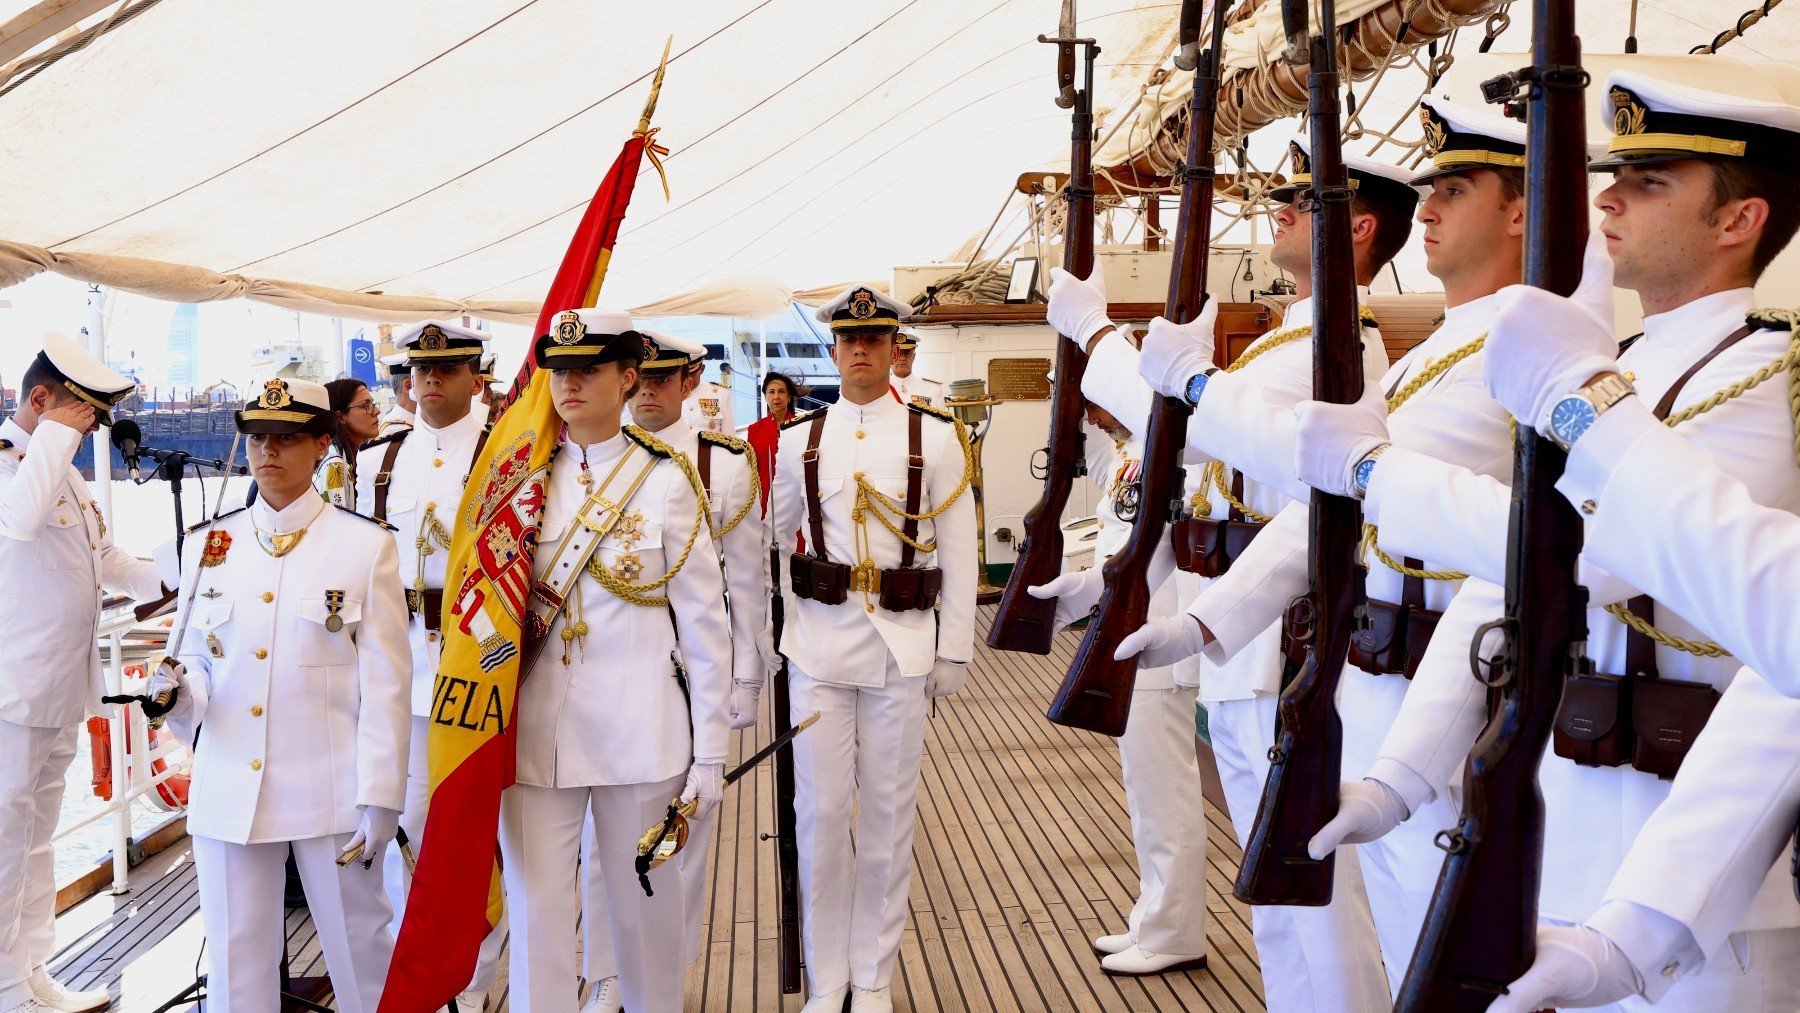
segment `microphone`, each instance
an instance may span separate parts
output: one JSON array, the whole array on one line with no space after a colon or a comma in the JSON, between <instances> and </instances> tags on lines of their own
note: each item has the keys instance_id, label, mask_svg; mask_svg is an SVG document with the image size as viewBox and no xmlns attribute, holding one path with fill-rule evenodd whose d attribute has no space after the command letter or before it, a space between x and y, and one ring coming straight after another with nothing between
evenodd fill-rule
<instances>
[{"instance_id":1,"label":"microphone","mask_svg":"<svg viewBox=\"0 0 1800 1013\"><path fill-rule=\"evenodd\" d=\"M132 481L138 481L140 477L139 468L139 450L143 435L140 425L133 420L128 418L117 420L111 429L110 442L118 449L128 468Z\"/></svg>"}]
</instances>

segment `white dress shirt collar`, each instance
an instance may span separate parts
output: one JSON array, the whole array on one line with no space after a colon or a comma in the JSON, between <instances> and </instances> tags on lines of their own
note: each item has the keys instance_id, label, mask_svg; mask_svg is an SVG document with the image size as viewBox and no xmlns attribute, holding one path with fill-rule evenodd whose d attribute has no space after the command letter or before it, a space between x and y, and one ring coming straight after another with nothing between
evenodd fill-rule
<instances>
[{"instance_id":1,"label":"white dress shirt collar","mask_svg":"<svg viewBox=\"0 0 1800 1013\"><path fill-rule=\"evenodd\" d=\"M266 499L259 497L252 507L252 516L255 526L260 530L275 534L286 534L301 530L315 521L326 508L325 500L307 488L283 509L275 510Z\"/></svg>"},{"instance_id":2,"label":"white dress shirt collar","mask_svg":"<svg viewBox=\"0 0 1800 1013\"><path fill-rule=\"evenodd\" d=\"M1646 347L1673 348L1693 341L1711 346L1744 322L1744 318L1755 306L1754 289L1747 287L1717 292L1691 301L1671 310L1645 317L1643 343Z\"/></svg>"}]
</instances>

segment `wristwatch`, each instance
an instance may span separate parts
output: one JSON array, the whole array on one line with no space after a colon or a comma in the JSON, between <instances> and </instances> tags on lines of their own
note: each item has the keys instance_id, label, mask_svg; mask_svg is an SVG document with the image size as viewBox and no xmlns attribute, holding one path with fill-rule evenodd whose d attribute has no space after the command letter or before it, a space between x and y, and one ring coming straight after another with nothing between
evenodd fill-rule
<instances>
[{"instance_id":1,"label":"wristwatch","mask_svg":"<svg viewBox=\"0 0 1800 1013\"><path fill-rule=\"evenodd\" d=\"M1353 469L1353 488L1354 498L1360 500L1364 498L1377 461L1392 444L1384 443L1371 450Z\"/></svg>"},{"instance_id":2,"label":"wristwatch","mask_svg":"<svg viewBox=\"0 0 1800 1013\"><path fill-rule=\"evenodd\" d=\"M1211 376L1218 371L1216 367L1212 367L1194 376L1189 380L1184 393L1184 398L1191 407L1196 407L1201 396Z\"/></svg>"},{"instance_id":3,"label":"wristwatch","mask_svg":"<svg viewBox=\"0 0 1800 1013\"><path fill-rule=\"evenodd\" d=\"M1635 392L1635 387L1621 375L1609 373L1558 401L1552 409L1548 436L1565 452L1598 418L1600 414Z\"/></svg>"}]
</instances>

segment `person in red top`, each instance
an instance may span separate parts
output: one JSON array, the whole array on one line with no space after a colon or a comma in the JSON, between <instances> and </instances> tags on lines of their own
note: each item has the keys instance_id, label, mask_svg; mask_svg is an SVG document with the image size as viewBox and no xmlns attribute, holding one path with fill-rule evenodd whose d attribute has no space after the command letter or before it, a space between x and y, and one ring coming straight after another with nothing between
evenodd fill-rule
<instances>
[{"instance_id":1,"label":"person in red top","mask_svg":"<svg viewBox=\"0 0 1800 1013\"><path fill-rule=\"evenodd\" d=\"M798 394L793 380L785 374L772 371L765 376L761 387L768 414L746 427L746 438L756 452L760 475L761 507L766 514L769 491L780 427L793 417Z\"/></svg>"}]
</instances>

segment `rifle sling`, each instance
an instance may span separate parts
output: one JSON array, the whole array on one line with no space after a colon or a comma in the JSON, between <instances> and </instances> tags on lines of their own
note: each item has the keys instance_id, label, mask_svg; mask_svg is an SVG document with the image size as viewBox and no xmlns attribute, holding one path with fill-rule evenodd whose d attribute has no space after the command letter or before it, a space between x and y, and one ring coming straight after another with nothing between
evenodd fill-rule
<instances>
[{"instance_id":1,"label":"rifle sling","mask_svg":"<svg viewBox=\"0 0 1800 1013\"><path fill-rule=\"evenodd\" d=\"M807 509L811 536L808 548L813 556L822 560L829 560L826 550L821 510L821 493L819 481L819 446L828 409L823 409L812 416L808 428L807 444L803 459L804 484L807 496Z\"/></svg>"},{"instance_id":2,"label":"rifle sling","mask_svg":"<svg viewBox=\"0 0 1800 1013\"><path fill-rule=\"evenodd\" d=\"M922 413L909 409L908 448L909 453L905 511L900 568L909 569L914 567L916 550L914 545L919 533L924 463L922 452Z\"/></svg>"}]
</instances>

